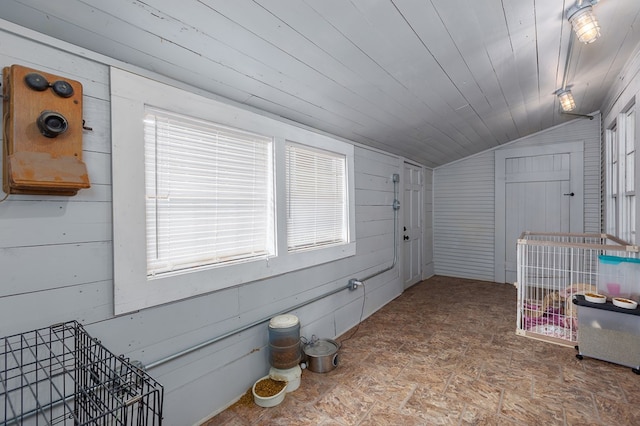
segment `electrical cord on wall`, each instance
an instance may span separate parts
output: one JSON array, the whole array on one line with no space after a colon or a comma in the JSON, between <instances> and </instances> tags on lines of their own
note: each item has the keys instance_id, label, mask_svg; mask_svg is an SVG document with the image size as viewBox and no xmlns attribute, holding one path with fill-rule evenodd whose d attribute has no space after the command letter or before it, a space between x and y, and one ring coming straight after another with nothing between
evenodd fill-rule
<instances>
[{"instance_id":1,"label":"electrical cord on wall","mask_svg":"<svg viewBox=\"0 0 640 426\"><path fill-rule=\"evenodd\" d=\"M356 326L354 331L347 338L340 341L341 346L344 342L345 342L349 340L356 334L359 329L362 322L363 317L364 313L366 296L366 287L364 282L361 282L361 283L363 290L363 299L360 317L357 326Z\"/></svg>"}]
</instances>

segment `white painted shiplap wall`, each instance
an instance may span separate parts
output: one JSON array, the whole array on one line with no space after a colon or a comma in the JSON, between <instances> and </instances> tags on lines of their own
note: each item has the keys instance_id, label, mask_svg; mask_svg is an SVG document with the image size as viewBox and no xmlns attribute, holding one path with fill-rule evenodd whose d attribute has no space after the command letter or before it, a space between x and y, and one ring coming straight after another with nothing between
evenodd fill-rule
<instances>
[{"instance_id":1,"label":"white painted shiplap wall","mask_svg":"<svg viewBox=\"0 0 640 426\"><path fill-rule=\"evenodd\" d=\"M13 195L0 205L0 269L3 273L0 288L0 336L23 332L68 320L77 320L112 351L149 364L189 347L309 300L326 292L346 285L349 278L367 276L387 267L393 259L393 173L402 174L402 158L356 145L355 162L357 256L258 282L254 282L201 296L116 317L113 313L113 288L111 162L109 82L109 59L13 26L0 30L0 66L19 64L81 81L84 87L84 118L93 131L84 133L84 156L93 186L70 198ZM165 425L188 425L224 408L267 371L267 325L263 324L150 370L150 374L165 386ZM365 318L402 293L402 280L397 267L368 281L364 290L343 291L297 310L304 336L336 337L354 326L360 318L363 302ZM426 184L425 223L431 224L431 195ZM424 240L431 241L430 226ZM432 269L432 258L423 260Z\"/></svg>"},{"instance_id":2,"label":"white painted shiplap wall","mask_svg":"<svg viewBox=\"0 0 640 426\"><path fill-rule=\"evenodd\" d=\"M436 274L491 281L495 279L494 267L495 251L494 235L495 231L495 150L489 150L477 155L434 169L434 258ZM512 142L497 149L513 148L578 141L584 141L584 232L600 232L600 114L593 119L578 119Z\"/></svg>"},{"instance_id":3,"label":"white painted shiplap wall","mask_svg":"<svg viewBox=\"0 0 640 426\"><path fill-rule=\"evenodd\" d=\"M16 63L54 74L63 74L84 84L84 115L87 125L95 130L83 135L83 158L89 171L92 187L73 197L12 196L0 205L0 268L3 272L0 288L0 336L67 319L77 319L84 323L98 322L110 317L113 310L110 301L112 297L111 194L108 67L61 51L41 46L19 36L2 32L0 42L0 66L5 67Z\"/></svg>"}]
</instances>

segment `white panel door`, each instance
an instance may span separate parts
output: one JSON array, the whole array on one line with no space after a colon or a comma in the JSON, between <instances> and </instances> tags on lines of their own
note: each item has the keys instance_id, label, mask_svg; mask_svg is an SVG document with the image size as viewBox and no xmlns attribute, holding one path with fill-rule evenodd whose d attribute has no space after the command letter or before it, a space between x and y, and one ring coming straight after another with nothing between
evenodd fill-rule
<instances>
[{"instance_id":1,"label":"white panel door","mask_svg":"<svg viewBox=\"0 0 640 426\"><path fill-rule=\"evenodd\" d=\"M505 270L507 282L514 282L516 278L517 267L516 250L516 243L523 231L556 232L569 232L570 216L570 153L557 154L506 159L506 166L507 171L505 186L506 202L505 229Z\"/></svg>"},{"instance_id":2,"label":"white panel door","mask_svg":"<svg viewBox=\"0 0 640 426\"><path fill-rule=\"evenodd\" d=\"M403 209L403 225L402 229L403 243L403 277L405 289L420 281L422 276L422 240L423 236L422 223L422 205L423 183L423 176L421 167L405 163L404 170L404 193L402 211Z\"/></svg>"},{"instance_id":3,"label":"white panel door","mask_svg":"<svg viewBox=\"0 0 640 426\"><path fill-rule=\"evenodd\" d=\"M552 146L545 146L503 150L496 153L496 282L515 282L517 271L517 241L523 231L542 232L583 232L583 143L565 143Z\"/></svg>"}]
</instances>

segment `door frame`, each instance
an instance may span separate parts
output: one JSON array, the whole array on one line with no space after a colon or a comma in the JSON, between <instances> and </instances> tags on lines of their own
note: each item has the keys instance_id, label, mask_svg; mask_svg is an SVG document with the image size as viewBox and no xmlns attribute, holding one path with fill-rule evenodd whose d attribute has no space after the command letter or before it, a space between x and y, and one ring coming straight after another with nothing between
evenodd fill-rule
<instances>
[{"instance_id":1,"label":"door frame","mask_svg":"<svg viewBox=\"0 0 640 426\"><path fill-rule=\"evenodd\" d=\"M576 195L570 199L570 210L579 209L581 213L569 218L569 233L583 233L584 226L584 141L577 141L546 145L504 149L495 151L495 203L494 211L495 215L494 266L494 282L505 283L505 245L506 231L505 227L506 217L506 180L505 161L509 158L566 153L570 154L570 181L571 191Z\"/></svg>"}]
</instances>

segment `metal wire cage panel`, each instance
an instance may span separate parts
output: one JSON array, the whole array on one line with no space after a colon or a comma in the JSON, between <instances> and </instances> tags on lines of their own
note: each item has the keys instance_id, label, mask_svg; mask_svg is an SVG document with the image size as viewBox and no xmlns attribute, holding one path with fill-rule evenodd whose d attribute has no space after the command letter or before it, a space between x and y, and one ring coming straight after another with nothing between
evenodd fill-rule
<instances>
[{"instance_id":1,"label":"metal wire cage panel","mask_svg":"<svg viewBox=\"0 0 640 426\"><path fill-rule=\"evenodd\" d=\"M578 337L577 309L572 302L574 295L589 292L601 292L598 287L599 279L599 256L603 254L637 258L639 248L610 235L600 234L539 233L524 232L517 243L517 325L516 334L573 347Z\"/></svg>"},{"instance_id":2,"label":"metal wire cage panel","mask_svg":"<svg viewBox=\"0 0 640 426\"><path fill-rule=\"evenodd\" d=\"M123 356L116 356L105 348L100 341L91 337L78 322L73 321L6 337L0 339L0 419L4 425L162 425L163 387L146 373Z\"/></svg>"}]
</instances>

